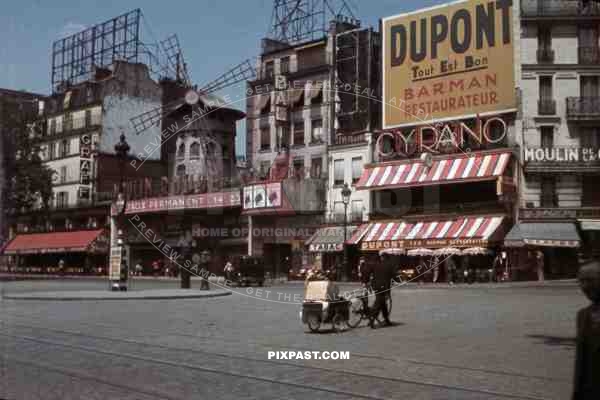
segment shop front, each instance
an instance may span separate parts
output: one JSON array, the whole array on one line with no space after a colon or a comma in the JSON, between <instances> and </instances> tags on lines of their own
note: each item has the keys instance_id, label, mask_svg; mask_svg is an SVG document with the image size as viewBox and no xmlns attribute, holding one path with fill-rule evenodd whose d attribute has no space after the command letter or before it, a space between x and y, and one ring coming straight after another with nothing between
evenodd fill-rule
<instances>
[{"instance_id":1,"label":"shop front","mask_svg":"<svg viewBox=\"0 0 600 400\"><path fill-rule=\"evenodd\" d=\"M104 274L108 265L108 236L104 230L84 230L76 231L27 234L19 234L5 247L4 254L11 257L14 261L10 267L11 272L51 274L61 273L66 274Z\"/></svg>"},{"instance_id":2,"label":"shop front","mask_svg":"<svg viewBox=\"0 0 600 400\"><path fill-rule=\"evenodd\" d=\"M319 228L311 238L306 241L312 264L315 264L314 259L320 259L319 267L324 271L335 271L341 273L344 265L344 242L351 238L357 229L356 225L348 225L345 231L343 226L332 226ZM355 246L347 245L347 260L351 267L351 279L357 279L356 268L358 264L357 257L357 252Z\"/></svg>"},{"instance_id":3,"label":"shop front","mask_svg":"<svg viewBox=\"0 0 600 400\"><path fill-rule=\"evenodd\" d=\"M575 278L578 269L579 252L582 242L575 223L571 222L518 222L511 230L505 238L504 244L509 250L509 261L512 266L512 280L538 280Z\"/></svg>"}]
</instances>

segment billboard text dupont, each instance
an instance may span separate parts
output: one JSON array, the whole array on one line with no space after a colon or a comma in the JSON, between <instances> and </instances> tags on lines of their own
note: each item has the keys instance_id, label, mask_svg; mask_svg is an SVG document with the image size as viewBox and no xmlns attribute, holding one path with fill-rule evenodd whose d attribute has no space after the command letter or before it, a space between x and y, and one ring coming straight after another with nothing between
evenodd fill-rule
<instances>
[{"instance_id":1,"label":"billboard text dupont","mask_svg":"<svg viewBox=\"0 0 600 400\"><path fill-rule=\"evenodd\" d=\"M516 106L514 71L513 14L512 0L466 0L383 19L384 49L383 75L384 79L384 128L389 128L419 124L426 120L435 120L474 116L479 114L512 111Z\"/></svg>"}]
</instances>

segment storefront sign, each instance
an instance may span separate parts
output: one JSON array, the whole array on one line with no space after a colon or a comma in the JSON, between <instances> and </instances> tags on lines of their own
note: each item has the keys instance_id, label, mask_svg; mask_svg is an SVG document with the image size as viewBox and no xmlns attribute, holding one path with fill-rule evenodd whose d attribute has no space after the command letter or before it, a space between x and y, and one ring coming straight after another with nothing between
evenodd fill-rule
<instances>
[{"instance_id":1,"label":"storefront sign","mask_svg":"<svg viewBox=\"0 0 600 400\"><path fill-rule=\"evenodd\" d=\"M85 134L80 137L80 165L79 182L80 186L78 192L79 199L89 199L91 192L92 159L92 140L90 134Z\"/></svg>"},{"instance_id":2,"label":"storefront sign","mask_svg":"<svg viewBox=\"0 0 600 400\"><path fill-rule=\"evenodd\" d=\"M372 251L384 249L398 248L399 249L424 248L460 247L487 247L489 241L480 239L432 239L430 240L412 240L384 241L362 242L361 246L361 250L367 251L371 250Z\"/></svg>"},{"instance_id":3,"label":"storefront sign","mask_svg":"<svg viewBox=\"0 0 600 400\"><path fill-rule=\"evenodd\" d=\"M275 183L256 184L244 187L243 191L244 201L243 208L244 210L260 208L277 208L282 206L282 186L281 182L273 182Z\"/></svg>"},{"instance_id":4,"label":"storefront sign","mask_svg":"<svg viewBox=\"0 0 600 400\"><path fill-rule=\"evenodd\" d=\"M343 244L341 243L316 243L314 244L310 244L309 247L309 251L312 252L339 252L343 251Z\"/></svg>"},{"instance_id":5,"label":"storefront sign","mask_svg":"<svg viewBox=\"0 0 600 400\"><path fill-rule=\"evenodd\" d=\"M122 252L123 250L121 246L113 246L110 251L109 272L109 280L120 280L121 267L122 259Z\"/></svg>"},{"instance_id":6,"label":"storefront sign","mask_svg":"<svg viewBox=\"0 0 600 400\"><path fill-rule=\"evenodd\" d=\"M476 148L484 148L490 145L499 144L504 142L508 132L507 124L501 117L493 117L486 120L477 118L474 126L469 126L464 122L429 125L422 125L415 128L404 130L395 130L391 132L384 132L377 137L376 149L380 157L400 156L407 157L426 152L434 154L456 152L460 150L467 151Z\"/></svg>"},{"instance_id":7,"label":"storefront sign","mask_svg":"<svg viewBox=\"0 0 600 400\"><path fill-rule=\"evenodd\" d=\"M239 191L232 191L230 192L221 192L190 195L171 196L162 198L152 198L137 200L129 200L124 214L131 214L175 210L198 209L220 208L227 207L236 207L241 205L240 196Z\"/></svg>"},{"instance_id":8,"label":"storefront sign","mask_svg":"<svg viewBox=\"0 0 600 400\"><path fill-rule=\"evenodd\" d=\"M384 102L383 125L384 129L421 123L426 120L455 118L493 112L516 110L516 98L514 72L513 21L513 2L504 0L465 0L383 19L383 92Z\"/></svg>"},{"instance_id":9,"label":"storefront sign","mask_svg":"<svg viewBox=\"0 0 600 400\"><path fill-rule=\"evenodd\" d=\"M598 162L600 159L600 149L596 148L558 148L551 147L547 148L524 148L524 162L541 162L564 163L591 162Z\"/></svg>"}]
</instances>

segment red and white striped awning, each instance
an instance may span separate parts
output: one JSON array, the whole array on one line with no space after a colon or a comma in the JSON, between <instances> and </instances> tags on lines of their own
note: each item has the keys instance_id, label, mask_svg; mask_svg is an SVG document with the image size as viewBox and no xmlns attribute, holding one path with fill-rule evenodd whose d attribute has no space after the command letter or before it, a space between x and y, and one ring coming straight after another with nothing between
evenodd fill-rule
<instances>
[{"instance_id":1,"label":"red and white striped awning","mask_svg":"<svg viewBox=\"0 0 600 400\"><path fill-rule=\"evenodd\" d=\"M361 250L378 250L388 248L422 248L463 247L486 246L493 239L503 239L495 237L505 217L501 216L471 216L437 221L417 222L375 222L363 225L355 233L349 242L353 244L361 243Z\"/></svg>"},{"instance_id":2,"label":"red and white striped awning","mask_svg":"<svg viewBox=\"0 0 600 400\"><path fill-rule=\"evenodd\" d=\"M504 174L512 152L504 150L503 151L459 154L451 157L436 158L430 168L426 167L421 160L406 160L398 162L382 163L366 167L356 186L358 190L374 190L391 188L410 187L443 184L492 180L496 179Z\"/></svg>"}]
</instances>

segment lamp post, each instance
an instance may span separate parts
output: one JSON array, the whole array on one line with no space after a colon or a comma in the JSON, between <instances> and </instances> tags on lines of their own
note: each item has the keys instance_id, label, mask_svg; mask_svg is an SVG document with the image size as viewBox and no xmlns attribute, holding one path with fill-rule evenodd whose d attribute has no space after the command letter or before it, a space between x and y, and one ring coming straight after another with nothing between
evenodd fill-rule
<instances>
[{"instance_id":1,"label":"lamp post","mask_svg":"<svg viewBox=\"0 0 600 400\"><path fill-rule=\"evenodd\" d=\"M125 165L130 148L123 133L120 135L120 140L114 147L115 153L119 161L119 186L117 199L115 203L117 218L117 226L118 238L117 243L121 248L120 279L116 289L125 290L127 288L126 284L128 276L128 266L124 256L125 242L124 224L122 220L126 209L127 197L125 194L124 185L124 175Z\"/></svg>"},{"instance_id":2,"label":"lamp post","mask_svg":"<svg viewBox=\"0 0 600 400\"><path fill-rule=\"evenodd\" d=\"M348 250L346 242L347 238L347 209L350 199L352 192L350 188L347 183L344 183L344 186L341 192L343 204L344 204L344 230L343 253L343 280L348 282L349 278L348 252Z\"/></svg>"}]
</instances>

